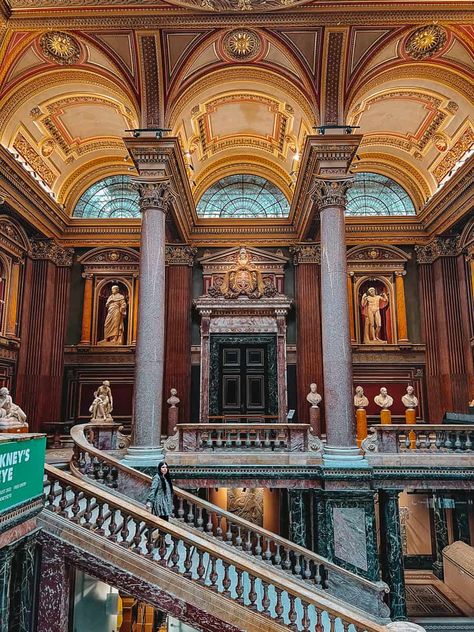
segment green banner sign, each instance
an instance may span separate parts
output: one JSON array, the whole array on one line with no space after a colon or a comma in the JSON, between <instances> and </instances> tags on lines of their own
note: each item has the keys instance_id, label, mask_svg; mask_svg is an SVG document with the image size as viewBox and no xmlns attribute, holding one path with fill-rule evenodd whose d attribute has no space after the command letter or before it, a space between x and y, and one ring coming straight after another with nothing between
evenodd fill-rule
<instances>
[{"instance_id":1,"label":"green banner sign","mask_svg":"<svg viewBox=\"0 0 474 632\"><path fill-rule=\"evenodd\" d=\"M41 494L43 490L44 465L45 459L46 437L42 436L20 435L18 439L14 438L3 439L0 434L0 514Z\"/></svg>"}]
</instances>

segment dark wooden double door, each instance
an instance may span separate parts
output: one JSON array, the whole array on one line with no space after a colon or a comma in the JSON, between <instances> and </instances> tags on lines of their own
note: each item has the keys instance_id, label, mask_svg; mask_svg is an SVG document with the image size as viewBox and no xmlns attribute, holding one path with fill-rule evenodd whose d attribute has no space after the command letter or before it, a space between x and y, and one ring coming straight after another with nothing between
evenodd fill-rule
<instances>
[{"instance_id":1,"label":"dark wooden double door","mask_svg":"<svg viewBox=\"0 0 474 632\"><path fill-rule=\"evenodd\" d=\"M256 344L221 344L220 349L219 403L220 415L264 415L269 413L269 402L267 362L267 346Z\"/></svg>"}]
</instances>

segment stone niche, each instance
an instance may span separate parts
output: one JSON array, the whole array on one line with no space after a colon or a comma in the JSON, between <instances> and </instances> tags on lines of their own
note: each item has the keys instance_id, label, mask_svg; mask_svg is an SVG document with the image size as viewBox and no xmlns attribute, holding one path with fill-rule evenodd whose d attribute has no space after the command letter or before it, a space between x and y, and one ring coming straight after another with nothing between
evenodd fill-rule
<instances>
[{"instance_id":1,"label":"stone niche","mask_svg":"<svg viewBox=\"0 0 474 632\"><path fill-rule=\"evenodd\" d=\"M201 371L200 420L205 423L209 418L209 397L211 362L211 347L213 338L219 336L222 340L227 335L237 335L255 340L257 336L268 338L270 334L275 341L277 406L278 422L286 422L287 408L286 348L286 317L293 301L284 294L284 269L288 259L280 250L273 252L242 246L216 252L206 251L199 261L203 270L204 294L193 302L201 317Z\"/></svg>"}]
</instances>

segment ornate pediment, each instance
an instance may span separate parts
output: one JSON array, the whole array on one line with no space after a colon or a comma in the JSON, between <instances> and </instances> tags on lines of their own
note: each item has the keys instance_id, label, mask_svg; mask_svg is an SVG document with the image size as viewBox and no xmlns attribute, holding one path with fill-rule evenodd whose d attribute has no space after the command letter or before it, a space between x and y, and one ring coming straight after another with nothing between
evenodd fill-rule
<instances>
[{"instance_id":1,"label":"ornate pediment","mask_svg":"<svg viewBox=\"0 0 474 632\"><path fill-rule=\"evenodd\" d=\"M130 248L121 247L119 248L96 248L85 253L78 261L84 266L85 273L90 274L98 274L110 272L113 273L127 272L138 273L139 263L139 252Z\"/></svg>"},{"instance_id":2,"label":"ornate pediment","mask_svg":"<svg viewBox=\"0 0 474 632\"><path fill-rule=\"evenodd\" d=\"M242 246L215 253L205 252L199 261L203 267L204 287L204 294L213 298L236 299L240 297L246 297L252 299L268 298L284 293L284 267L288 259L281 251L271 252Z\"/></svg>"},{"instance_id":3,"label":"ornate pediment","mask_svg":"<svg viewBox=\"0 0 474 632\"><path fill-rule=\"evenodd\" d=\"M29 250L29 242L23 230L9 217L4 215L0 215L0 240L2 244L9 253L16 256L21 256Z\"/></svg>"},{"instance_id":4,"label":"ornate pediment","mask_svg":"<svg viewBox=\"0 0 474 632\"><path fill-rule=\"evenodd\" d=\"M347 263L348 271L353 272L388 271L392 272L405 270L406 263L411 257L411 255L396 247L383 245L366 245L364 246L357 246L350 249L347 254Z\"/></svg>"}]
</instances>

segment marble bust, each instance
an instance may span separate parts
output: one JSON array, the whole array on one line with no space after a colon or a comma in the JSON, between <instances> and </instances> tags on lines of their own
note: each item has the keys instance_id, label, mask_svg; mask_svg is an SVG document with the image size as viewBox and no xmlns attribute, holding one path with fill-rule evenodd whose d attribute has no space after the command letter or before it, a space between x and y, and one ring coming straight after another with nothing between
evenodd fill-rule
<instances>
[{"instance_id":1,"label":"marble bust","mask_svg":"<svg viewBox=\"0 0 474 632\"><path fill-rule=\"evenodd\" d=\"M354 401L354 406L359 409L364 409L369 405L369 401L367 397L364 395L364 391L362 386L358 385L355 390Z\"/></svg>"},{"instance_id":2,"label":"marble bust","mask_svg":"<svg viewBox=\"0 0 474 632\"><path fill-rule=\"evenodd\" d=\"M175 388L171 388L170 392L171 396L167 399L167 403L169 404L171 408L176 408L177 404L179 404L180 400L177 396L177 391Z\"/></svg>"},{"instance_id":3,"label":"marble bust","mask_svg":"<svg viewBox=\"0 0 474 632\"><path fill-rule=\"evenodd\" d=\"M413 386L409 385L406 390L406 395L402 396L401 400L404 405L407 409L415 409L418 405L418 399L415 395Z\"/></svg>"},{"instance_id":4,"label":"marble bust","mask_svg":"<svg viewBox=\"0 0 474 632\"><path fill-rule=\"evenodd\" d=\"M382 409L388 409L392 406L393 402L393 398L389 395L386 388L382 387L379 394L374 397L374 402Z\"/></svg>"},{"instance_id":5,"label":"marble bust","mask_svg":"<svg viewBox=\"0 0 474 632\"><path fill-rule=\"evenodd\" d=\"M311 385L310 383L310 391L307 396L306 398L313 408L318 408L318 404L320 403L322 399L321 395L317 392L317 385L316 383L312 383Z\"/></svg>"}]
</instances>

